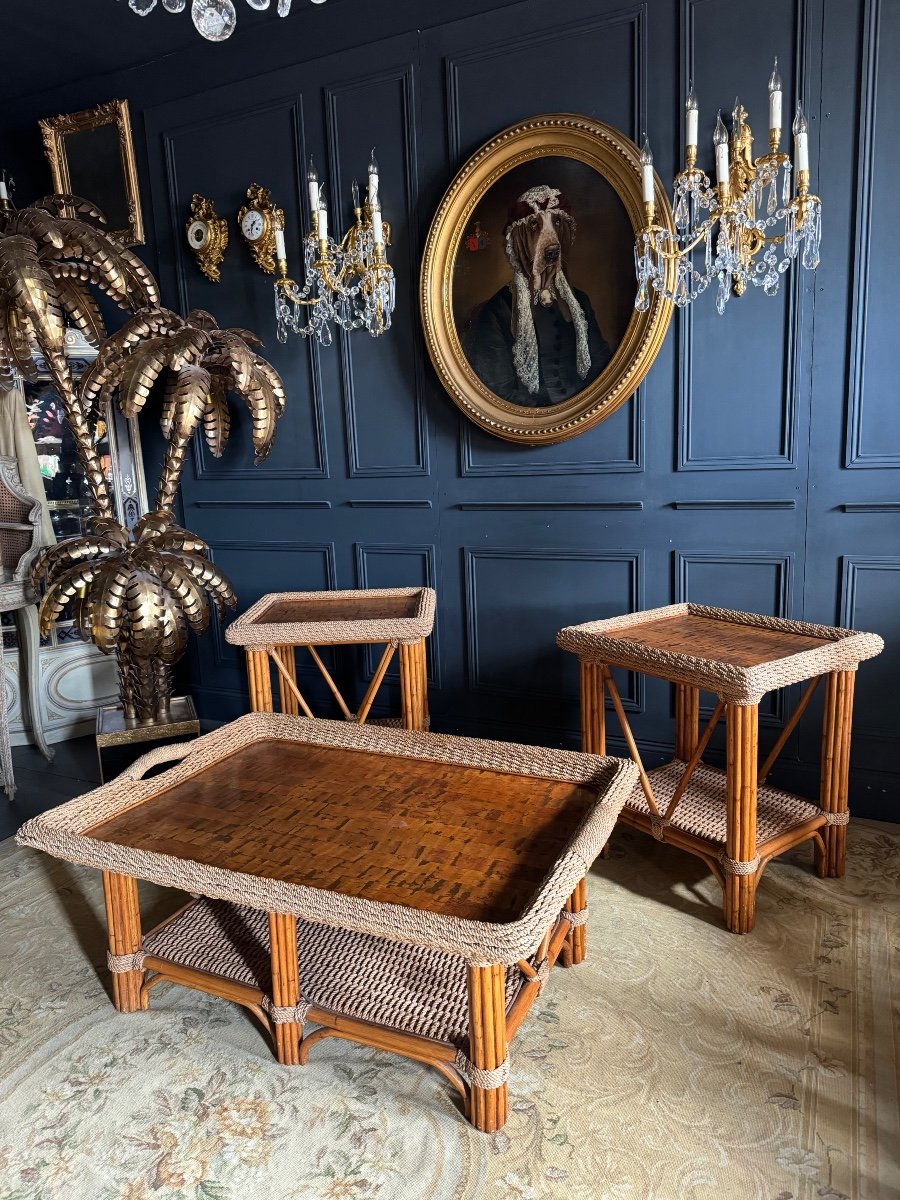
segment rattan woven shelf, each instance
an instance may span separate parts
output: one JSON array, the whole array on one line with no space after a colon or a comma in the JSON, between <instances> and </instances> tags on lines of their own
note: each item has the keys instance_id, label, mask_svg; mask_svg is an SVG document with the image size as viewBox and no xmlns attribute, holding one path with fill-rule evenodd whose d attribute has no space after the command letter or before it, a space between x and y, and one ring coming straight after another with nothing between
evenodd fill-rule
<instances>
[{"instance_id":1,"label":"rattan woven shelf","mask_svg":"<svg viewBox=\"0 0 900 1200\"><path fill-rule=\"evenodd\" d=\"M296 649L305 647L346 719L364 725L395 652L399 654L402 728L425 729L429 725L425 641L432 632L436 602L435 592L429 588L383 589L274 593L264 596L226 629L226 641L245 648L251 711L269 712L274 710L271 664L277 671L281 712L311 717L315 715L298 687ZM358 709L353 710L346 702L317 648L340 645L380 645L386 647Z\"/></svg>"},{"instance_id":2,"label":"rattan woven shelf","mask_svg":"<svg viewBox=\"0 0 900 1200\"><path fill-rule=\"evenodd\" d=\"M705 860L723 886L726 924L735 933L749 932L754 926L756 889L767 861L806 840L814 841L817 870L824 876L844 875L853 684L858 663L882 652L883 640L875 634L686 603L568 627L558 633L557 644L579 656L581 671L582 748L589 753L605 753L605 697L608 692L631 755L639 769L639 780L623 811L624 820ZM675 761L653 772L646 772L610 670L613 666L636 671L675 683ZM818 805L764 784L770 770L824 677L826 683L823 721L821 791ZM811 680L766 760L758 766L758 704L767 691ZM726 771L719 771L702 763L702 755L723 712L726 720ZM702 734L699 727L699 690L712 691L719 700Z\"/></svg>"},{"instance_id":3,"label":"rattan woven shelf","mask_svg":"<svg viewBox=\"0 0 900 1200\"><path fill-rule=\"evenodd\" d=\"M147 1007L152 989L166 982L183 984L247 1006L271 1033L279 1062L299 1065L322 1037L343 1036L434 1065L461 1092L475 1127L493 1132L507 1119L508 1045L559 956L569 966L585 957L585 873L603 847L634 782L635 767L623 760L501 743L259 713L245 717L189 744L152 750L117 780L29 821L19 830L19 842L103 870L115 1004L124 1013ZM189 891L197 898L162 926L142 936L136 879ZM152 779L141 778L151 766L182 759ZM304 1021L321 1026L307 1035Z\"/></svg>"}]
</instances>

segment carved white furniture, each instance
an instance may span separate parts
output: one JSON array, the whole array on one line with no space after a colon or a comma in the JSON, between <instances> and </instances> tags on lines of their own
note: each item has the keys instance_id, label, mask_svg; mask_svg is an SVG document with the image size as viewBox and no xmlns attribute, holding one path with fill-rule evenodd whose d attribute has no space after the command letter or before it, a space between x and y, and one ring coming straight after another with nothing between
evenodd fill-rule
<instances>
[{"instance_id":1,"label":"carved white furniture","mask_svg":"<svg viewBox=\"0 0 900 1200\"><path fill-rule=\"evenodd\" d=\"M27 691L23 686L23 695L27 695L34 740L48 760L53 754L44 737L41 705L38 655L39 641L36 599L30 580L31 568L40 550L41 503L24 490L20 480L16 459L0 455L0 612L16 611L22 651L21 659L27 682ZM15 790L12 767L4 669L0 689L0 755L5 789L11 798Z\"/></svg>"}]
</instances>

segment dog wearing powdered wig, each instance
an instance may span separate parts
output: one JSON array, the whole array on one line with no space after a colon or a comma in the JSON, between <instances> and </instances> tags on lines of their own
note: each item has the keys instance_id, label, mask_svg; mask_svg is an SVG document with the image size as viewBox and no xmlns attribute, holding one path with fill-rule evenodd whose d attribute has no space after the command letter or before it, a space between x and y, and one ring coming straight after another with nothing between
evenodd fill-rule
<instances>
[{"instance_id":1,"label":"dog wearing powdered wig","mask_svg":"<svg viewBox=\"0 0 900 1200\"><path fill-rule=\"evenodd\" d=\"M512 206L504 232L506 255L514 274L511 283L483 306L475 321L466 351L473 367L490 389L505 399L531 407L556 404L578 391L599 374L611 358L611 350L602 337L587 296L572 289L565 272L577 228L567 199L559 189L541 185L526 190Z\"/></svg>"}]
</instances>

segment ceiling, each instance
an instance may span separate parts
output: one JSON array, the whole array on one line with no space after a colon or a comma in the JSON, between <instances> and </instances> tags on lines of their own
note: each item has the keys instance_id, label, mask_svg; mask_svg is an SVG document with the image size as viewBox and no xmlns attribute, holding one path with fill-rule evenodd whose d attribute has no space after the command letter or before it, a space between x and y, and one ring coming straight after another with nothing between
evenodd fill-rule
<instances>
[{"instance_id":1,"label":"ceiling","mask_svg":"<svg viewBox=\"0 0 900 1200\"><path fill-rule=\"evenodd\" d=\"M115 71L139 66L204 42L193 26L188 9L178 15L164 11L161 4L144 18L130 11L125 0L0 0L0 45L3 57L0 72L0 102L6 102ZM316 7L307 0L294 0L292 14L282 22L275 13L275 0L268 11L255 11L243 0L235 0L238 16L237 29L229 40L231 44L267 23L281 25L294 36L303 36L327 6ZM206 43L212 53L222 48ZM340 0L329 0L332 6Z\"/></svg>"}]
</instances>

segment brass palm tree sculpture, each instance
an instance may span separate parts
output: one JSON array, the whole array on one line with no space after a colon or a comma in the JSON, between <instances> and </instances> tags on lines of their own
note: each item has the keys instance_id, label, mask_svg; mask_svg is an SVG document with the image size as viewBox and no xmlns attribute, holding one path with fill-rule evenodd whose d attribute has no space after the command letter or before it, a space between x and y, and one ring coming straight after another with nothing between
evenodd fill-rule
<instances>
[{"instance_id":1,"label":"brass palm tree sculpture","mask_svg":"<svg viewBox=\"0 0 900 1200\"><path fill-rule=\"evenodd\" d=\"M171 667L186 651L188 630L202 634L210 623L209 597L220 614L237 603L232 586L209 558L206 543L173 521L173 508L189 443L201 425L210 453L221 457L230 432L229 391L241 397L250 409L257 464L269 454L286 398L280 376L256 351L260 341L246 329L220 329L211 314L195 309L185 318L160 306L156 282L143 264L112 235L62 213L74 210L101 221L103 216L91 204L72 196L51 196L23 210L0 206L0 374L20 370L26 378L34 377L39 353L60 395L93 500L90 532L47 548L34 566L34 585L46 587L40 610L41 630L45 635L71 601L80 635L117 659L125 717L148 723L167 719L172 691ZM96 448L96 428L109 402L117 402L126 418L138 415L159 379L164 385L161 423L168 446L153 509L129 531L116 520ZM99 349L96 360L76 388L64 351L66 317ZM107 339L103 319L88 286L97 286L134 315Z\"/></svg>"}]
</instances>

